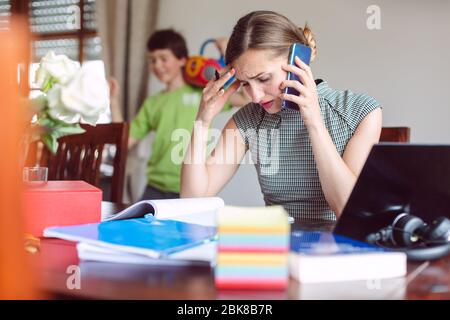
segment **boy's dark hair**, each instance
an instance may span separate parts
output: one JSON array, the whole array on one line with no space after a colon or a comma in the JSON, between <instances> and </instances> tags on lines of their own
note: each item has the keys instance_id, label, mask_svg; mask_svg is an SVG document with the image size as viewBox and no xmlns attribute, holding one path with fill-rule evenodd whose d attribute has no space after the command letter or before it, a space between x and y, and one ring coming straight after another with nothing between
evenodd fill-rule
<instances>
[{"instance_id":1,"label":"boy's dark hair","mask_svg":"<svg viewBox=\"0 0 450 320\"><path fill-rule=\"evenodd\" d=\"M179 59L188 57L188 51L184 37L172 29L165 29L154 32L149 38L147 42L147 51L153 51L159 49L170 49L175 56Z\"/></svg>"}]
</instances>

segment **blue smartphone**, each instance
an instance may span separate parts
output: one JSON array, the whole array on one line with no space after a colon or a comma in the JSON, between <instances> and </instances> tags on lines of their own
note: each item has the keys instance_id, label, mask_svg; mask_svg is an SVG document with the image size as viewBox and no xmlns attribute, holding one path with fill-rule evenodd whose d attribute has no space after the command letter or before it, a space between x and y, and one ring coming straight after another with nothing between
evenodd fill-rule
<instances>
[{"instance_id":1,"label":"blue smartphone","mask_svg":"<svg viewBox=\"0 0 450 320\"><path fill-rule=\"evenodd\" d=\"M227 89L234 83L236 79L235 76L232 76L224 85L222 88L226 90ZM215 68L214 74L215 72L215 76L214 76L216 81L219 80L220 76L219 72Z\"/></svg>"},{"instance_id":2,"label":"blue smartphone","mask_svg":"<svg viewBox=\"0 0 450 320\"><path fill-rule=\"evenodd\" d=\"M298 43L291 44L289 55L288 64L296 66L294 59L297 55L305 64L309 65L311 57L311 48L302 44ZM297 104L291 101L283 100L282 104L282 108L287 108L295 110L299 109ZM284 88L284 93L289 94L298 95L300 94L296 89L289 87ZM298 76L290 72L288 72L287 76L287 80L296 80L301 82Z\"/></svg>"}]
</instances>

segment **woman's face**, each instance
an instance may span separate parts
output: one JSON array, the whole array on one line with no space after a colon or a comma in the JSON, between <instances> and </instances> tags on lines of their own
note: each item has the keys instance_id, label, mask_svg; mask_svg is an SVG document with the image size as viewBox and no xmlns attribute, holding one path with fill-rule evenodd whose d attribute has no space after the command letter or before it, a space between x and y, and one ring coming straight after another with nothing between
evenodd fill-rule
<instances>
[{"instance_id":1,"label":"woman's face","mask_svg":"<svg viewBox=\"0 0 450 320\"><path fill-rule=\"evenodd\" d=\"M254 103L257 103L269 113L278 113L281 109L281 100L279 96L282 91L280 87L282 82L286 79L286 72L282 68L283 65L287 65L287 57L281 56L273 57L273 52L268 50L259 50L249 49L231 64L236 71L235 76L242 84Z\"/></svg>"}]
</instances>

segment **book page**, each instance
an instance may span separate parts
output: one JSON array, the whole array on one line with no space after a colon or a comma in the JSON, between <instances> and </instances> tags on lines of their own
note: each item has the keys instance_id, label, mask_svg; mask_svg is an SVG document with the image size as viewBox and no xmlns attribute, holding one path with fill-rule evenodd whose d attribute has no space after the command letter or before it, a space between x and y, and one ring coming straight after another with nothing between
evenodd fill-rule
<instances>
[{"instance_id":1,"label":"book page","mask_svg":"<svg viewBox=\"0 0 450 320\"><path fill-rule=\"evenodd\" d=\"M223 199L216 197L210 197L206 198L188 198L164 200L151 200L155 208L155 217L158 219L168 219L209 226L217 226L217 213L224 205Z\"/></svg>"},{"instance_id":2,"label":"book page","mask_svg":"<svg viewBox=\"0 0 450 320\"><path fill-rule=\"evenodd\" d=\"M122 211L118 213L107 215L102 215L102 221L108 221L128 219L135 218L139 218L151 213L152 215L155 211L153 205L149 199L144 201L140 201L130 206Z\"/></svg>"},{"instance_id":3,"label":"book page","mask_svg":"<svg viewBox=\"0 0 450 320\"><path fill-rule=\"evenodd\" d=\"M210 226L216 226L217 222L216 215L219 209L225 206L222 199L218 197L207 197L205 198L191 198L173 199L147 200L141 201L134 204L122 211L116 214L102 217L102 221L108 221L135 218L142 217L148 214L152 214L159 219L168 219Z\"/></svg>"}]
</instances>

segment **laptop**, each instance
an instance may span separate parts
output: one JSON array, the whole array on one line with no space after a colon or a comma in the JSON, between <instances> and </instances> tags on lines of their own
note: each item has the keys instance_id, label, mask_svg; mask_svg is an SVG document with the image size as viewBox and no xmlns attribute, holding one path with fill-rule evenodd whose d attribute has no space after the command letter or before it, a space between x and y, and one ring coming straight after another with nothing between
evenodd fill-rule
<instances>
[{"instance_id":1,"label":"laptop","mask_svg":"<svg viewBox=\"0 0 450 320\"><path fill-rule=\"evenodd\" d=\"M402 143L381 143L373 146L361 173L334 230L334 233L362 241L366 241L366 236L392 223L396 216L404 212L420 217L424 222L429 223L435 219L442 216L450 218L450 145L426 145Z\"/></svg>"}]
</instances>

